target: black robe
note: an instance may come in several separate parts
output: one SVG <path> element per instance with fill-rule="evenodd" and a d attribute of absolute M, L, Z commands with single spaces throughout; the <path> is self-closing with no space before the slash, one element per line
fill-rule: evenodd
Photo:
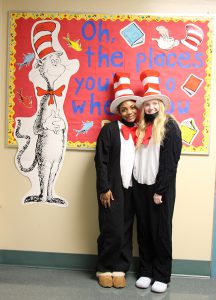
<path fill-rule="evenodd" d="M 125 189 L 123 186 L 121 176 L 120 161 L 121 145 L 118 121 L 114 121 L 107 124 L 101 129 L 97 141 L 95 158 L 95 162 L 97 182 L 97 190 L 99 213 L 99 222 L 100 234 L 98 238 L 98 256 L 97 271 L 104 272 L 122 271 L 124 272 L 128 271 L 132 257 L 132 233 L 134 213 L 131 188 Z M 111 190 L 114 198 L 110 208 L 105 208 L 101 203 L 100 198 L 100 194 L 108 191 L 109 189 Z"/>
<path fill-rule="evenodd" d="M 121 145 L 120 140 L 120 135 L 118 123 L 119 122 L 115 121 L 105 125 L 101 130 L 97 140 L 95 159 L 95 163 L 97 178 L 97 191 L 98 197 L 102 193 L 108 191 L 110 188 L 114 197 L 118 199 L 123 197 L 122 188 L 122 184 L 120 166 L 120 149 Z"/>
<path fill-rule="evenodd" d="M 140 263 L 140 267 L 139 276 L 144 277 L 148 277 L 161 282 L 168 283 L 170 280 L 172 264 L 172 222 L 176 192 L 176 177 L 178 162 L 180 157 L 182 146 L 181 132 L 175 120 L 170 117 L 165 125 L 165 137 L 160 147 L 159 168 L 154 185 L 139 184 L 134 178 L 133 183 L 133 192 L 135 208 L 137 220 L 137 232 L 139 249 Z M 162 196 L 162 203 L 158 205 L 154 203 L 153 198 L 154 192 Z"/>

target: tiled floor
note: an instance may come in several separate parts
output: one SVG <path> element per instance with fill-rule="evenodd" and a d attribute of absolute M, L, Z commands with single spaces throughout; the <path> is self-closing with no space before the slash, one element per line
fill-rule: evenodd
<path fill-rule="evenodd" d="M 127 287 L 123 289 L 107 288 L 103 288 L 98 285 L 93 273 L 85 271 L 59 270 L 53 269 L 43 269 L 33 268 L 0 266 L 0 300 L 74 300 L 81 300 L 85 299 L 90 300 L 105 299 L 134 300 L 142 299 L 149 300 L 204 300 L 216 300 L 216 279 L 192 277 L 182 277 L 172 276 L 172 281 L 166 293 L 164 294 L 156 294 L 151 292 L 150 289 L 145 290 L 139 289 L 135 287 L 135 273 L 129 273 L 127 277 Z"/>

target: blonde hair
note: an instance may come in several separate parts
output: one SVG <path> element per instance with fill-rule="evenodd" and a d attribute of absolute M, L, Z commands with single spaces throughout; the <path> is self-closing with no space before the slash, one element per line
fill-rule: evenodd
<path fill-rule="evenodd" d="M 165 134 L 165 124 L 170 116 L 165 113 L 165 108 L 163 102 L 160 100 L 158 100 L 159 105 L 159 109 L 158 114 L 153 123 L 152 132 L 153 140 L 155 144 L 161 144 L 163 141 Z M 137 134 L 138 138 L 136 148 L 140 147 L 141 143 L 142 143 L 145 132 L 147 125 L 146 121 L 145 123 L 144 112 L 144 107 L 143 105 L 141 112 L 139 121 L 138 126 Z"/>

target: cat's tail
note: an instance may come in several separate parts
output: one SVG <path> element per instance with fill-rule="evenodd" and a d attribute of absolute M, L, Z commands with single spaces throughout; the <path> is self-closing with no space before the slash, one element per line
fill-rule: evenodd
<path fill-rule="evenodd" d="M 18 153 L 16 159 L 19 167 L 21 171 L 26 172 L 31 172 L 33 170 L 37 163 L 37 156 L 35 155 L 34 161 L 32 163 L 28 168 L 23 167 L 22 163 L 21 162 L 21 158 L 23 154 L 28 147 L 30 143 L 31 139 L 30 136 L 21 134 L 20 131 L 21 125 L 21 121 L 19 118 L 17 121 L 17 127 L 15 132 L 15 136 L 18 138 L 22 138 L 26 139 L 26 142 L 22 149 L 18 151 Z"/>

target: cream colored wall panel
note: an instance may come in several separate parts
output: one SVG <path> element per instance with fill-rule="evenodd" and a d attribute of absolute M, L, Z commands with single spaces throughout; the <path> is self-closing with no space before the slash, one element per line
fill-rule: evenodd
<path fill-rule="evenodd" d="M 126 0 L 117 2 L 112 0 L 108 1 L 94 0 L 95 1 L 87 0 L 83 0 L 79 1 L 73 0 L 66 0 L 53 2 L 52 0 L 37 1 L 19 0 L 3 0 L 4 8 L 11 10 L 23 10 L 27 11 L 36 10 L 40 11 L 44 10 L 49 11 L 72 11 L 76 12 L 111 13 L 165 13 L 165 14 L 174 12 L 178 14 L 196 14 L 211 13 L 211 14 L 216 12 L 215 1 L 213 0 L 202 0 L 198 2 L 197 0 L 182 0 L 181 3 L 176 2 L 176 0 L 168 0 L 164 1 L 156 0 L 147 0 L 143 1 L 137 0 L 133 0 L 133 2 L 130 0 Z"/>

